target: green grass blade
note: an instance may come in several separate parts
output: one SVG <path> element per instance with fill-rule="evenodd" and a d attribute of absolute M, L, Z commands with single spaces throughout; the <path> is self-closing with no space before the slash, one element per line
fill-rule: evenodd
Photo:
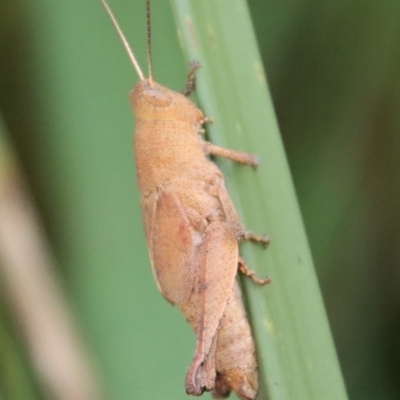
<path fill-rule="evenodd" d="M 291 178 L 255 40 L 246 2 L 242 0 L 194 1 L 172 0 L 182 44 L 189 59 L 200 59 L 202 68 L 197 75 L 197 91 L 203 111 L 216 122 L 208 127 L 213 143 L 258 154 L 261 159 L 261 164 L 257 171 L 218 160 L 226 178 L 231 196 L 246 227 L 260 233 L 269 233 L 272 239 L 271 247 L 266 251 L 250 244 L 243 244 L 242 251 L 250 267 L 256 270 L 260 276 L 268 274 L 274 282 L 268 287 L 256 287 L 252 282 L 245 282 L 245 286 L 253 328 L 257 343 L 262 381 L 260 398 L 279 399 L 330 399 L 338 400 L 347 398 L 313 264 Z"/>

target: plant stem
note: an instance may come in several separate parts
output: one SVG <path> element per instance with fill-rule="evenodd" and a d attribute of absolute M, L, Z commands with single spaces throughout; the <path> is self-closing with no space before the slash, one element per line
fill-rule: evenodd
<path fill-rule="evenodd" d="M 291 177 L 287 160 L 285 155 L 246 3 L 242 0 L 194 1 L 172 0 L 180 39 L 188 59 L 199 59 L 202 67 L 197 76 L 197 91 L 203 112 L 216 122 L 209 126 L 209 134 L 215 144 L 259 154 L 261 161 L 260 167 L 256 171 L 224 161 L 217 161 L 224 173 L 231 196 L 246 227 L 262 234 L 268 233 L 271 237 L 271 245 L 266 252 L 254 245 L 244 244 L 241 250 L 249 265 L 261 276 L 268 273 L 273 283 L 268 287 L 256 287 L 252 282 L 244 281 L 252 326 L 257 344 L 262 385 L 260 398 L 268 398 L 272 400 L 295 399 L 341 400 L 347 397 L 314 268 Z"/>

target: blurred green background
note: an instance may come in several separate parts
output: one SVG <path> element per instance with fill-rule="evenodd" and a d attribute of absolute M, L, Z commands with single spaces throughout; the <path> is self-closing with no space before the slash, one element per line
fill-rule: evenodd
<path fill-rule="evenodd" d="M 60 266 L 59 272 L 87 344 L 93 355 L 109 399 L 183 399 L 183 377 L 192 355 L 194 336 L 178 311 L 163 301 L 154 284 L 142 231 L 131 146 L 133 123 L 128 95 L 137 78 L 101 6 L 98 1 L 3 0 L 0 7 L 0 108 L 6 127 L 43 220 L 48 237 Z M 387 0 L 297 1 L 248 0 L 304 219 L 350 399 L 400 399 L 400 272 L 400 133 L 400 2 Z M 153 6 L 153 41 L 154 75 L 158 81 L 174 89 L 182 89 L 185 80 L 186 65 L 179 47 L 169 2 L 155 0 Z M 0 349 L 14 349 L 15 376 L 0 376 L 0 386 L 7 387 L 7 379 L 31 381 L 30 398 L 42 398 L 21 345 L 14 335 L 6 300 L 2 297 Z M 145 65 L 145 21 L 143 1 L 112 0 L 111 6 L 137 54 L 141 65 Z"/>

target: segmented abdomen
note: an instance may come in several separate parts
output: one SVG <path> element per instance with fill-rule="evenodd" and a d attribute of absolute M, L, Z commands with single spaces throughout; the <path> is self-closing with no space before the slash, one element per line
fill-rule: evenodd
<path fill-rule="evenodd" d="M 228 396 L 231 390 L 235 391 L 241 399 L 252 400 L 256 398 L 258 390 L 258 380 L 257 363 L 255 355 L 255 345 L 247 318 L 242 299 L 240 288 L 236 280 L 225 310 L 224 315 L 220 323 L 220 328 L 218 334 L 216 353 L 215 357 L 217 376 L 213 393 L 214 398 L 223 398 Z"/>

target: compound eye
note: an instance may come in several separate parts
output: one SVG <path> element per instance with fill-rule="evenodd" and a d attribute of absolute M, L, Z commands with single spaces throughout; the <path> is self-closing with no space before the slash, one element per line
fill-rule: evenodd
<path fill-rule="evenodd" d="M 156 107 L 166 107 L 170 105 L 171 104 L 173 100 L 171 96 L 163 91 L 160 90 L 154 87 L 147 87 L 143 93 L 147 101 L 148 102 L 152 105 Z"/>

